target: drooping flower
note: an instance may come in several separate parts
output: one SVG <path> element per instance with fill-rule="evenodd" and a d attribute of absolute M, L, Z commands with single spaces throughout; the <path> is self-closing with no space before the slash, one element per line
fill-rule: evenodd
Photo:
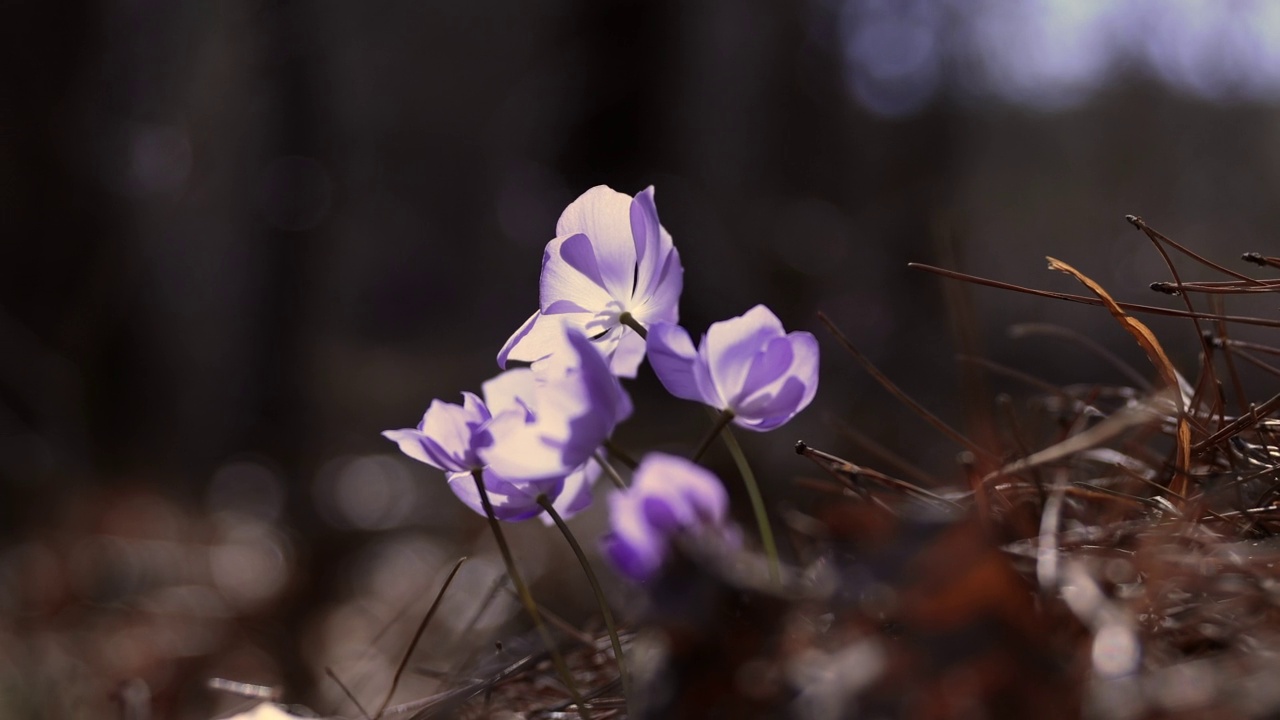
<path fill-rule="evenodd" d="M 609 496 L 610 524 L 611 532 L 602 539 L 603 551 L 620 573 L 639 581 L 647 580 L 659 569 L 667 554 L 672 537 L 680 533 L 719 532 L 728 537 L 735 536 L 727 527 L 728 496 L 723 486 L 713 473 L 683 458 L 661 453 L 651 453 L 642 459 L 633 476 L 633 483 L 627 490 Z"/>
<path fill-rule="evenodd" d="M 711 324 L 696 350 L 687 331 L 675 324 L 659 323 L 650 328 L 647 344 L 649 360 L 661 382 L 675 396 L 733 412 L 733 423 L 750 430 L 767 431 L 783 425 L 809 404 L 815 395 L 818 383 L 819 355 L 817 341 L 811 333 L 800 331 L 785 333 L 780 320 L 763 305 L 757 305 L 742 316 Z"/>
<path fill-rule="evenodd" d="M 590 503 L 590 486 L 600 471 L 586 462 L 633 409 L 629 398 L 593 344 L 578 332 L 569 331 L 561 335 L 555 356 L 533 367 L 507 371 L 483 384 L 483 399 L 466 392 L 462 406 L 434 400 L 418 427 L 383 432 L 409 456 L 446 472 L 452 489 L 469 507 L 484 514 L 472 473 L 480 471 L 498 519 L 522 520 L 540 512 L 535 499 L 541 494 L 547 495 L 563 515 L 571 515 Z"/>
<path fill-rule="evenodd" d="M 534 362 L 553 353 L 563 324 L 588 335 L 609 361 L 613 374 L 633 378 L 645 353 L 645 340 L 619 320 L 625 312 L 645 329 L 657 322 L 678 323 L 678 302 L 682 287 L 683 269 L 669 233 L 659 224 L 652 186 L 633 197 L 599 185 L 587 191 L 565 209 L 557 223 L 556 236 L 545 248 L 541 273 L 539 309 L 508 340 L 498 355 L 498 364 L 504 369 L 509 361 Z"/>

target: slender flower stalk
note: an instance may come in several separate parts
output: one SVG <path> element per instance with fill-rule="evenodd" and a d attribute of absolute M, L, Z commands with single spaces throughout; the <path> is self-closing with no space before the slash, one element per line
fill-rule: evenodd
<path fill-rule="evenodd" d="M 523 605 L 533 621 L 559 675 L 566 686 L 574 703 L 583 717 L 590 718 L 590 714 L 586 707 L 566 664 L 543 620 L 538 607 L 515 565 L 513 556 L 507 543 L 499 521 L 494 512 L 485 487 L 482 470 L 474 470 L 472 473 L 483 508 L 505 564 L 507 573 L 516 589 Z"/>
<path fill-rule="evenodd" d="M 619 490 L 626 491 L 627 485 L 618 472 L 612 466 L 603 452 L 597 451 L 594 456 L 594 460 Z"/>
<path fill-rule="evenodd" d="M 615 443 L 610 439 L 606 439 L 603 444 L 603 447 L 609 456 L 617 460 L 633 470 L 637 467 L 638 463 L 629 453 Z"/>
<path fill-rule="evenodd" d="M 713 413 L 715 420 L 713 426 L 700 443 L 691 458 L 694 462 L 698 462 L 722 431 L 734 419 L 734 414 L 732 410 L 726 409 L 717 414 Z"/>
<path fill-rule="evenodd" d="M 567 525 L 556 510 L 551 500 L 545 496 L 540 496 L 538 501 L 562 533 L 574 552 L 587 577 L 602 613 L 618 666 L 625 699 L 629 702 L 632 698 L 629 674 L 625 661 L 622 647 L 613 616 L 598 580 L 584 552 Z"/>
<path fill-rule="evenodd" d="M 763 548 L 767 558 L 771 579 L 776 583 L 780 583 L 780 563 L 772 530 L 763 498 L 751 467 L 740 445 L 728 427 L 734 418 L 733 412 L 727 409 L 717 413 L 712 413 L 714 420 L 712 428 L 692 457 L 693 462 L 698 461 L 718 435 L 721 436 L 735 463 L 747 491 Z"/>
<path fill-rule="evenodd" d="M 724 441 L 735 463 L 744 483 L 761 538 L 762 545 L 767 558 L 771 580 L 776 584 L 781 583 L 780 563 L 773 533 L 763 498 L 749 463 L 740 445 L 726 424 L 722 433 Z"/>

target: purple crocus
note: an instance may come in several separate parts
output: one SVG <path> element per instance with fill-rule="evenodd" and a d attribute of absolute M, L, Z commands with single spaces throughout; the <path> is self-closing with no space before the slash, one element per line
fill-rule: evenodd
<path fill-rule="evenodd" d="M 726 524 L 728 497 L 723 485 L 711 472 L 683 458 L 660 453 L 650 453 L 644 457 L 634 473 L 631 488 L 609 496 L 611 532 L 602 539 L 603 551 L 619 572 L 639 582 L 654 576 L 666 557 L 671 538 L 679 533 L 720 532 L 733 537 Z"/>
<path fill-rule="evenodd" d="M 418 427 L 383 432 L 409 456 L 446 472 L 453 492 L 477 512 L 483 512 L 471 473 L 481 471 L 498 519 L 515 520 L 537 515 L 536 497 L 545 493 L 563 514 L 569 515 L 590 504 L 590 486 L 600 470 L 586 465 L 591 456 L 632 411 L 631 401 L 595 346 L 581 334 L 570 331 L 560 337 L 556 354 L 533 367 L 507 371 L 483 384 L 484 399 L 466 392 L 461 406 L 434 400 Z"/>
<path fill-rule="evenodd" d="M 817 390 L 819 359 L 817 341 L 811 333 L 801 331 L 786 333 L 779 319 L 763 305 L 757 305 L 742 316 L 711 324 L 696 351 L 687 330 L 671 323 L 657 323 L 650 330 L 647 342 L 649 360 L 661 382 L 674 396 L 700 402 L 733 414 L 733 423 L 750 430 L 767 431 L 783 425 L 811 402 Z"/>
<path fill-rule="evenodd" d="M 553 352 L 565 325 L 588 335 L 610 362 L 611 371 L 617 376 L 634 377 L 645 353 L 645 340 L 620 320 L 624 312 L 645 329 L 657 322 L 677 322 L 683 270 L 669 233 L 659 224 L 652 186 L 633 197 L 599 185 L 587 191 L 565 209 L 557 223 L 556 236 L 545 248 L 541 273 L 539 309 L 509 339 L 498 354 L 498 364 L 505 369 L 509 361 L 535 362 Z"/>

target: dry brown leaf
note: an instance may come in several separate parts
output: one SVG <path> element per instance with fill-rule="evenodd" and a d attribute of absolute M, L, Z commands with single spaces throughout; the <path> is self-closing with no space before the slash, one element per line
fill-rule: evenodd
<path fill-rule="evenodd" d="M 1147 326 L 1124 311 L 1100 285 L 1070 265 L 1052 257 L 1047 257 L 1050 269 L 1060 271 L 1072 276 L 1100 298 L 1110 312 L 1135 339 L 1143 349 L 1165 383 L 1174 390 L 1178 405 L 1179 413 L 1177 433 L 1177 452 L 1178 462 L 1170 489 L 1179 496 L 1185 497 L 1188 486 L 1187 472 L 1190 466 L 1190 454 L 1191 450 L 1190 429 L 1186 416 L 1182 395 L 1181 381 L 1175 369 L 1158 340 Z"/>

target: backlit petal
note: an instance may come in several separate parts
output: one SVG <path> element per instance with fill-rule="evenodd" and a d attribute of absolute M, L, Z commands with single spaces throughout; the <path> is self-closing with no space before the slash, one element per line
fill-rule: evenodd
<path fill-rule="evenodd" d="M 741 316 L 712 324 L 709 328 L 704 340 L 705 356 L 712 380 L 721 397 L 727 400 L 737 397 L 741 392 L 755 355 L 763 349 L 770 340 L 784 336 L 784 331 L 780 321 L 769 309 L 762 305 L 757 305 Z"/>
<path fill-rule="evenodd" d="M 560 237 L 581 233 L 590 238 L 604 287 L 616 300 L 629 300 L 632 295 L 636 261 L 636 249 L 632 234 L 630 215 L 631 197 L 604 186 L 597 186 L 587 191 L 565 209 L 557 224 L 556 235 Z"/>
<path fill-rule="evenodd" d="M 604 309 L 615 298 L 611 295 L 597 260 L 600 250 L 597 241 L 581 233 L 554 238 L 546 247 L 540 279 L 540 307 L 545 313 L 556 301 L 568 301 L 579 307 L 594 313 Z"/>
<path fill-rule="evenodd" d="M 549 355 L 562 344 L 561 339 L 566 324 L 573 324 L 575 320 L 582 320 L 580 315 L 545 315 L 536 311 L 507 342 L 499 353 L 497 358 L 499 366 L 505 369 L 508 363 L 512 361 L 530 363 L 535 362 Z"/>
<path fill-rule="evenodd" d="M 646 346 L 648 359 L 660 381 L 669 392 L 679 398 L 700 402 L 707 402 L 700 391 L 694 376 L 697 353 L 688 332 L 678 325 L 667 323 L 655 323 L 649 330 Z"/>
<path fill-rule="evenodd" d="M 638 372 L 638 368 L 646 353 L 646 341 L 633 331 L 623 326 L 619 326 L 616 330 L 619 338 L 610 361 L 610 367 L 613 374 L 619 377 L 634 378 Z"/>

